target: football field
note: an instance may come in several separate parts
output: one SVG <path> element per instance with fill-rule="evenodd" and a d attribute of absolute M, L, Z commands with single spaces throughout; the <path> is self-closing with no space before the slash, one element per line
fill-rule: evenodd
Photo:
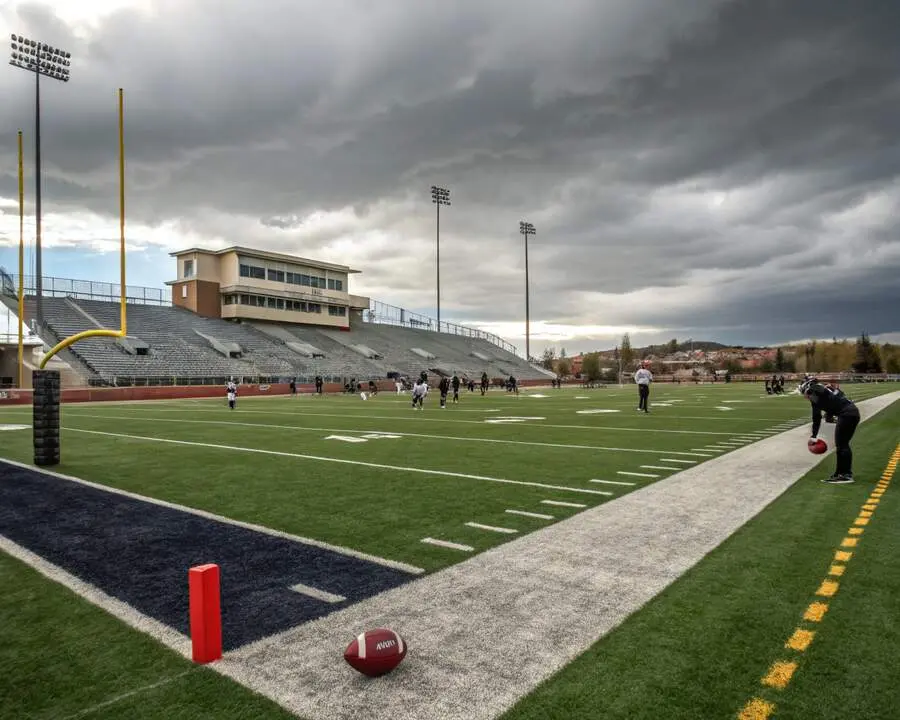
<path fill-rule="evenodd" d="M 759 384 L 653 386 L 650 414 L 637 413 L 634 387 L 468 393 L 443 410 L 432 390 L 422 411 L 412 409 L 408 395 L 241 398 L 232 412 L 223 399 L 63 406 L 62 463 L 52 471 L 84 482 L 33 472 L 30 428 L 30 408 L 0 407 L 0 456 L 20 465 L 0 464 L 0 575 L 5 591 L 0 601 L 0 705 L 17 718 L 277 718 L 309 706 L 311 717 L 351 717 L 266 686 L 286 664 L 295 662 L 293 694 L 348 683 L 347 697 L 379 697 L 396 682 L 411 699 L 418 690 L 439 706 L 445 667 L 416 665 L 416 636 L 408 637 L 409 657 L 394 674 L 365 685 L 341 659 L 343 648 L 362 628 L 347 626 L 346 640 L 331 647 L 328 622 L 367 617 L 383 598 L 417 598 L 410 616 L 447 615 L 448 591 L 419 598 L 418 589 L 458 571 L 456 588 L 470 566 L 515 558 L 516 591 L 529 596 L 529 556 L 540 570 L 542 552 L 567 530 L 582 537 L 578 518 L 615 517 L 617 508 L 636 513 L 629 528 L 652 516 L 690 527 L 666 489 L 718 466 L 723 495 L 740 486 L 743 466 L 752 476 L 755 459 L 791 469 L 794 458 L 812 468 L 767 489 L 753 509 L 721 528 L 707 551 L 672 564 L 671 575 L 637 589 L 615 621 L 568 644 L 563 662 L 523 680 L 510 665 L 507 679 L 488 669 L 478 679 L 489 697 L 502 685 L 522 685 L 502 706 L 508 718 L 630 717 L 774 717 L 786 706 L 790 717 L 848 717 L 851 702 L 861 717 L 890 717 L 900 698 L 887 666 L 900 633 L 898 509 L 885 481 L 856 538 L 861 543 L 820 637 L 805 652 L 782 684 L 761 681 L 779 660 L 854 517 L 889 468 L 900 438 L 900 402 L 864 421 L 855 439 L 857 484 L 837 488 L 818 483 L 834 469 L 831 453 L 818 466 L 805 449 L 810 404 L 795 394 L 767 396 Z M 226 657 L 221 674 L 185 660 L 187 568 L 207 561 L 221 565 Z M 475 604 L 454 629 L 439 628 L 452 662 L 454 633 L 489 637 L 491 611 L 503 628 L 502 612 L 476 596 L 492 590 L 490 577 L 464 597 Z M 294 643 L 278 669 L 261 671 L 278 653 L 253 654 L 272 636 Z M 863 401 L 898 391 L 896 383 L 846 386 L 852 399 Z M 317 639 L 335 666 L 301 672 L 303 655 Z M 404 634 L 400 601 L 390 626 Z M 558 604 L 556 627 L 565 627 L 565 604 Z M 667 564 L 649 551 L 642 565 Z M 659 524 L 659 543 L 674 532 Z M 792 430 L 797 441 L 774 444 Z M 564 571 L 570 583 L 578 558 Z"/>

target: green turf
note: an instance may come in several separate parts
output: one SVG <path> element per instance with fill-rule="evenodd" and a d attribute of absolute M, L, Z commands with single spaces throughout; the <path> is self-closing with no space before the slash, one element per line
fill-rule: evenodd
<path fill-rule="evenodd" d="M 572 515 L 577 509 L 540 504 L 544 498 L 595 505 L 657 480 L 618 475 L 618 471 L 654 473 L 661 479 L 675 471 L 642 469 L 639 465 L 666 465 L 665 457 L 706 461 L 706 456 L 685 454 L 745 432 L 774 430 L 776 424 L 808 422 L 809 406 L 801 397 L 765 397 L 757 385 L 654 387 L 651 416 L 636 414 L 634 389 L 537 391 L 547 397 L 463 394 L 461 405 L 440 411 L 433 395 L 424 413 L 414 412 L 405 400 L 386 394 L 366 403 L 355 397 L 240 399 L 238 411 L 228 412 L 221 400 L 131 404 L 72 405 L 63 407 L 63 460 L 60 472 L 435 570 L 472 556 L 423 544 L 422 537 L 442 538 L 484 550 L 512 538 L 465 526 L 472 521 L 530 532 Z M 828 550 L 858 510 L 864 487 L 824 487 L 814 481 L 830 471 L 829 460 L 664 594 L 517 708 L 509 717 L 731 717 L 759 688 L 759 680 L 798 621 L 829 560 Z M 177 678 L 192 665 L 18 563 L 0 555 L 1 587 L 17 589 L 0 597 L 0 706 L 18 718 L 65 718 L 119 694 L 176 676 L 169 684 L 144 691 L 87 717 L 169 718 L 192 717 L 284 717 L 280 710 L 204 669 Z M 861 553 L 848 570 L 848 584 L 826 621 L 841 620 L 814 642 L 807 658 L 825 677 L 804 665 L 787 693 L 799 717 L 822 701 L 826 679 L 830 695 L 878 717 L 882 696 L 900 702 L 888 683 L 879 681 L 889 662 L 884 650 L 897 641 L 896 626 L 882 620 L 897 592 L 896 536 L 878 515 L 864 542 L 885 552 Z M 881 471 L 900 418 L 897 406 L 859 431 L 858 470 Z M 30 432 L 3 432 L 0 456 L 31 463 Z M 400 433 L 402 437 L 353 443 L 325 439 L 329 435 L 360 436 L 371 432 Z M 30 408 L 1 407 L 0 423 L 30 422 Z M 887 384 L 848 387 L 857 400 L 899 388 Z M 506 508 L 554 514 L 552 521 L 509 515 Z M 515 424 L 489 424 L 485 419 L 512 416 L 546 418 Z M 567 487 L 563 490 L 489 481 L 487 477 Z M 865 699 L 856 691 L 865 678 L 881 695 Z M 478 476 L 482 479 L 411 472 L 413 468 Z M 591 478 L 635 482 L 634 486 L 600 485 Z M 897 515 L 889 493 L 880 513 Z M 610 414 L 578 414 L 587 408 L 620 410 Z M 847 686 L 836 687 L 829 673 L 839 672 Z M 577 489 L 611 491 L 612 496 L 577 493 Z M 163 444 L 162 438 L 194 445 Z M 47 643 L 58 651 L 48 658 Z"/>
<path fill-rule="evenodd" d="M 528 532 L 543 526 L 546 521 L 505 513 L 509 509 L 545 513 L 544 498 L 595 505 L 658 479 L 618 475 L 619 470 L 665 476 L 675 471 L 640 468 L 644 465 L 668 465 L 661 458 L 672 457 L 702 461 L 722 452 L 702 448 L 744 432 L 770 430 L 779 423 L 806 418 L 809 405 L 799 396 L 765 397 L 757 385 L 660 387 L 655 388 L 651 415 L 636 414 L 634 389 L 540 391 L 515 397 L 497 390 L 486 396 L 464 393 L 460 404 L 441 411 L 432 395 L 424 412 L 412 411 L 407 400 L 387 393 L 365 403 L 356 396 L 240 399 L 238 411 L 228 412 L 222 400 L 110 405 L 72 405 L 63 407 L 62 460 L 59 471 L 147 495 L 371 553 L 434 570 L 465 558 L 458 552 L 423 544 L 422 538 L 433 537 L 485 549 L 515 537 L 469 528 L 470 521 Z M 7 432 L 3 455 L 26 462 L 32 461 L 28 432 Z M 332 434 L 358 436 L 373 432 L 413 434 L 399 438 L 352 443 L 326 438 Z M 550 488 L 413 472 L 412 468 L 555 486 Z M 485 422 L 504 417 L 544 418 L 510 425 Z M 886 385 L 853 388 L 864 395 L 888 390 Z M 2 409 L 0 422 L 11 422 L 23 412 Z M 633 482 L 633 486 L 592 484 L 593 479 Z M 563 519 L 575 511 L 554 507 L 555 519 Z M 607 414 L 579 414 L 594 409 L 618 410 Z M 351 461 L 342 463 L 304 458 L 296 455 Z M 175 440 L 195 445 L 161 444 L 160 439 Z"/>
<path fill-rule="evenodd" d="M 858 718 L 896 718 L 900 695 L 894 663 L 900 636 L 900 497 L 890 488 L 857 546 L 822 623 L 804 623 L 801 618 L 832 563 L 836 551 L 900 440 L 900 404 L 896 404 L 862 427 L 855 442 L 857 485 L 827 486 L 817 482 L 833 464 L 830 458 L 800 482 L 659 596 L 505 715 L 504 720 L 571 718 L 733 718 L 753 696 L 776 703 L 777 717 L 829 719 Z M 760 680 L 774 661 L 798 658 L 800 667 L 784 692 L 762 687 Z M 806 653 L 786 650 L 783 646 L 796 627 L 818 631 Z"/>
<path fill-rule="evenodd" d="M 201 717 L 241 720 L 252 717 L 272 720 L 293 717 L 272 703 L 207 669 L 192 664 L 140 632 L 133 630 L 63 587 L 48 580 L 21 563 L 0 552 L 0 717 L 12 720 L 77 720 L 165 718 L 169 720 L 190 720 Z"/>

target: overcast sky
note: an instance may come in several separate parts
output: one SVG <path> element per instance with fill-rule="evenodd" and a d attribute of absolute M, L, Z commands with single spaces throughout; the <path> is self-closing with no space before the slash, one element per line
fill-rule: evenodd
<path fill-rule="evenodd" d="M 72 51 L 72 82 L 42 84 L 45 266 L 55 274 L 114 281 L 117 240 L 116 87 L 126 90 L 130 283 L 157 287 L 174 276 L 173 248 L 241 244 L 354 265 L 364 272 L 354 278 L 352 291 L 433 315 L 435 303 L 435 214 L 428 190 L 433 183 L 451 189 L 453 205 L 441 212 L 441 317 L 495 331 L 524 346 L 524 251 L 518 221 L 531 221 L 538 230 L 530 245 L 532 351 L 563 344 L 570 351 L 612 346 L 625 330 L 639 343 L 691 337 L 749 344 L 900 331 L 900 4 L 886 0 L 453 0 L 318 0 L 168 0 L 67 2 L 0 2 L 2 27 Z M 33 200 L 33 76 L 7 65 L 0 75 L 0 262 L 14 266 L 17 231 L 15 132 L 26 131 L 27 196 Z"/>

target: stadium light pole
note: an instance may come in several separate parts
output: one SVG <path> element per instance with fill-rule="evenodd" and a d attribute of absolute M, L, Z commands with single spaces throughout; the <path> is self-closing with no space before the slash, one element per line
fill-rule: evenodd
<path fill-rule="evenodd" d="M 524 236 L 525 262 L 525 297 L 526 323 L 526 361 L 530 362 L 530 300 L 529 277 L 528 244 L 528 235 L 534 236 L 536 233 L 534 225 L 528 222 L 520 221 L 519 225 L 520 233 Z"/>
<path fill-rule="evenodd" d="M 35 247 L 36 301 L 36 318 L 39 331 L 42 323 L 42 222 L 41 193 L 41 145 L 40 122 L 40 80 L 41 76 L 68 83 L 70 75 L 71 54 L 58 48 L 15 34 L 11 34 L 11 55 L 9 64 L 34 73 L 35 77 L 35 216 L 36 224 Z"/>
<path fill-rule="evenodd" d="M 435 186 L 431 186 L 432 203 L 436 205 L 436 259 L 437 275 L 436 282 L 437 308 L 437 330 L 439 333 L 441 329 L 440 312 L 440 208 L 442 205 L 447 206 L 451 206 L 450 197 L 450 191 L 444 188 Z"/>

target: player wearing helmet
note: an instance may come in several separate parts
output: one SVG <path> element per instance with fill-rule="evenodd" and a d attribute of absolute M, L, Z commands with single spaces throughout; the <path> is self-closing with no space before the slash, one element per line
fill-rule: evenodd
<path fill-rule="evenodd" d="M 837 387 L 823 384 L 814 377 L 807 376 L 797 390 L 810 401 L 812 408 L 812 429 L 809 444 L 814 443 L 819 431 L 823 413 L 827 423 L 835 422 L 836 469 L 834 474 L 822 481 L 833 484 L 853 483 L 851 440 L 860 421 L 860 414 L 856 405 Z"/>

